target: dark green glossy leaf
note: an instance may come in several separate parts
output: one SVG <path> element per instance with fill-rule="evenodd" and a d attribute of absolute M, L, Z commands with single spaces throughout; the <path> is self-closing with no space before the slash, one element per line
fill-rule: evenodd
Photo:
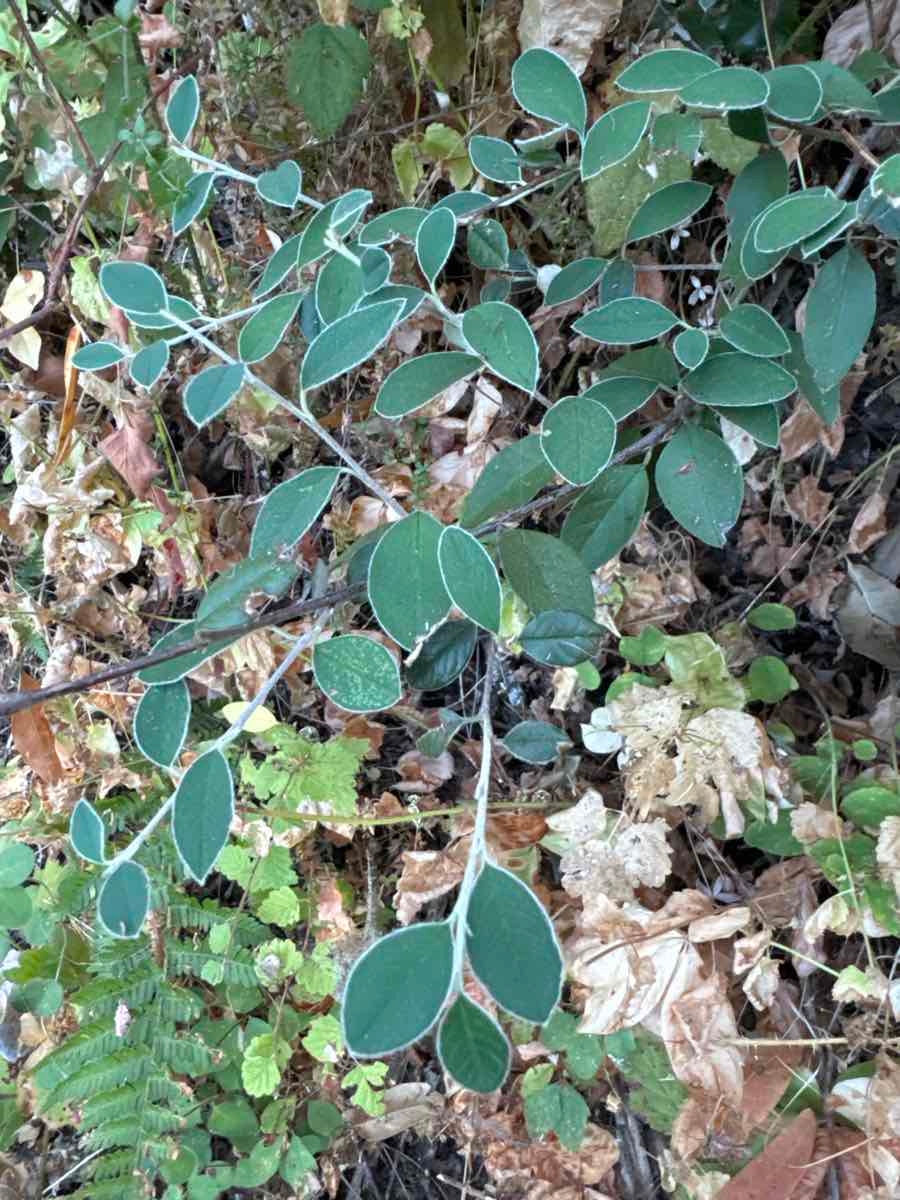
<path fill-rule="evenodd" d="M 470 660 L 477 641 L 478 628 L 469 620 L 451 620 L 444 623 L 428 637 L 417 656 L 409 665 L 406 672 L 408 681 L 411 686 L 423 691 L 432 691 L 444 688 L 461 674 Z"/>
<path fill-rule="evenodd" d="M 448 526 L 442 531 L 438 548 L 439 564 L 445 586 L 454 605 L 468 618 L 493 633 L 499 633 L 501 614 L 501 587 L 498 574 L 491 557 L 475 537 L 460 527 Z"/>
<path fill-rule="evenodd" d="M 649 491 L 649 484 L 646 471 L 640 466 L 617 465 L 609 468 L 581 494 L 566 519 L 561 534 L 563 541 L 575 550 L 588 570 L 593 571 L 616 556 L 634 535 L 646 508 Z"/>
<path fill-rule="evenodd" d="M 552 762 L 557 758 L 561 745 L 569 743 L 564 731 L 558 727 L 543 721 L 527 720 L 515 725 L 500 742 L 506 750 L 520 760 L 533 764 L 544 764 Z"/>
<path fill-rule="evenodd" d="M 743 473 L 732 452 L 722 439 L 699 426 L 688 424 L 682 426 L 664 448 L 657 462 L 655 473 L 656 486 L 663 503 L 675 519 L 690 533 L 712 546 L 720 547 L 725 544 L 725 536 L 735 523 L 740 512 L 743 495 Z"/>
<path fill-rule="evenodd" d="M 480 525 L 499 513 L 519 507 L 534 498 L 541 489 L 553 481 L 555 473 L 543 453 L 539 436 L 529 435 L 507 446 L 488 462 L 464 502 L 461 515 L 461 524 L 470 528 Z"/>
<path fill-rule="evenodd" d="M 532 658 L 546 665 L 561 666 L 574 666 L 591 658 L 598 651 L 600 640 L 605 634 L 604 629 L 593 621 L 579 613 L 563 610 L 548 610 L 537 615 L 527 623 L 518 639 L 526 653 Z"/>
<path fill-rule="evenodd" d="M 550 535 L 530 530 L 514 529 L 502 532 L 498 540 L 503 571 L 509 583 L 533 613 L 559 609 L 578 612 L 587 617 L 594 618 L 594 594 L 589 572 L 576 552 L 570 545 Z"/>
<path fill-rule="evenodd" d="M 389 527 L 378 543 L 370 562 L 368 578 L 369 599 L 379 624 L 403 649 L 412 650 L 418 640 L 426 637 L 446 616 L 450 607 L 450 598 L 443 583 L 438 560 L 438 544 L 442 529 L 441 524 L 428 513 L 416 511 Z"/>
<path fill-rule="evenodd" d="M 423 407 L 447 388 L 481 368 L 481 358 L 461 351 L 441 351 L 411 358 L 404 362 L 390 374 L 380 388 L 375 404 L 375 411 L 381 416 L 391 419 L 397 419 L 414 412 Z"/>

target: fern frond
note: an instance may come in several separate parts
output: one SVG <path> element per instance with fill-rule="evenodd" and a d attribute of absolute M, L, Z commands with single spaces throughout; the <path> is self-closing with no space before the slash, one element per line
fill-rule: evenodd
<path fill-rule="evenodd" d="M 133 1116 L 123 1116 L 115 1120 L 105 1122 L 88 1133 L 87 1142 L 92 1149 L 109 1149 L 117 1147 L 126 1147 L 137 1148 L 145 1144 L 149 1135 L 160 1135 L 172 1132 L 182 1126 L 182 1119 L 176 1114 L 151 1105 L 141 1108 L 140 1114 Z"/>
<path fill-rule="evenodd" d="M 71 997 L 73 1005 L 87 1010 L 96 1016 L 114 1013 L 119 1003 L 123 1003 L 130 1009 L 140 1008 L 154 998 L 162 981 L 159 970 L 153 965 L 133 976 L 121 975 L 116 979 L 96 979 L 82 988 Z"/>
<path fill-rule="evenodd" d="M 143 1086 L 139 1088 L 129 1085 L 92 1096 L 84 1106 L 79 1127 L 82 1131 L 89 1131 L 106 1122 L 127 1116 L 139 1110 L 145 1099 Z"/>
<path fill-rule="evenodd" d="M 103 1092 L 142 1080 L 155 1068 L 152 1057 L 147 1047 L 134 1047 L 115 1052 L 96 1062 L 86 1064 L 60 1082 L 45 1098 L 45 1108 L 84 1100 L 97 1093 Z"/>
<path fill-rule="evenodd" d="M 222 979 L 225 984 L 231 986 L 256 986 L 258 982 L 253 964 L 248 953 L 238 951 L 235 957 L 223 956 L 186 948 L 175 942 L 169 942 L 167 946 L 167 955 L 170 971 L 176 975 L 191 975 L 202 979 L 204 967 L 214 971 L 220 968 L 223 973 Z"/>
<path fill-rule="evenodd" d="M 108 1017 L 86 1024 L 75 1034 L 45 1057 L 37 1069 L 35 1077 L 39 1087 L 46 1090 L 54 1088 L 60 1081 L 87 1062 L 98 1060 L 113 1052 L 120 1044 Z"/>
<path fill-rule="evenodd" d="M 154 1037 L 150 1046 L 156 1061 L 164 1064 L 175 1073 L 199 1076 L 208 1074 L 212 1067 L 212 1060 L 210 1052 L 204 1044 L 195 1038 L 163 1036 Z"/>

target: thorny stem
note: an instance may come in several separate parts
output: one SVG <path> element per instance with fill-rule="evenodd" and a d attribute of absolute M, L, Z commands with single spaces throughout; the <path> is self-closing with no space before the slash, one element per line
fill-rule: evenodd
<path fill-rule="evenodd" d="M 491 770 L 493 729 L 491 718 L 491 706 L 495 653 L 495 643 L 491 639 L 487 651 L 479 718 L 482 734 L 481 762 L 475 792 L 475 818 L 467 863 L 457 899 L 449 920 L 453 934 L 453 962 L 452 985 L 454 990 L 462 990 L 469 907 L 474 886 L 487 858 L 486 833 Z"/>

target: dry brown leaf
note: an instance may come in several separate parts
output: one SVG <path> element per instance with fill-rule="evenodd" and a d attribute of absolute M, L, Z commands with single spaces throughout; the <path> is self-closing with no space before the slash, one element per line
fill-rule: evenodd
<path fill-rule="evenodd" d="M 518 27 L 519 44 L 522 51 L 536 46 L 553 50 L 561 55 L 578 75 L 582 74 L 588 65 L 594 44 L 616 28 L 623 5 L 623 0 L 524 0 Z"/>
<path fill-rule="evenodd" d="M 849 553 L 862 553 L 883 537 L 887 531 L 886 513 L 887 509 L 887 499 L 879 492 L 875 492 L 865 501 L 853 521 L 848 539 L 847 548 Z"/>
<path fill-rule="evenodd" d="M 823 839 L 841 837 L 844 829 L 844 823 L 836 813 L 811 802 L 803 802 L 790 812 L 791 830 L 795 839 L 805 845 L 811 845 Z"/>
<path fill-rule="evenodd" d="M 782 460 L 789 463 L 821 444 L 832 458 L 836 457 L 843 445 L 844 433 L 844 423 L 840 416 L 832 426 L 826 426 L 805 399 L 799 399 L 793 411 L 781 428 L 781 442 Z"/>
<path fill-rule="evenodd" d="M 703 943 L 730 937 L 735 933 L 751 924 L 751 915 L 749 907 L 741 905 L 732 907 L 721 912 L 692 921 L 688 928 L 688 939 L 695 944 Z"/>
<path fill-rule="evenodd" d="M 401 756 L 396 765 L 401 780 L 393 786 L 399 792 L 427 793 L 435 790 L 452 777 L 454 768 L 452 755 L 447 751 L 435 758 L 429 758 L 417 750 L 412 750 Z"/>
<path fill-rule="evenodd" d="M 412 1129 L 418 1130 L 422 1136 L 427 1136 L 437 1118 L 442 1115 L 446 1098 L 435 1092 L 428 1083 L 405 1083 L 386 1088 L 383 1094 L 385 1109 L 384 1115 L 359 1122 L 354 1129 L 368 1141 L 382 1141 Z"/>
<path fill-rule="evenodd" d="M 15 748 L 38 778 L 47 785 L 59 783 L 64 779 L 65 772 L 59 757 L 55 737 L 42 705 L 38 705 L 27 710 L 13 714 L 10 720 Z M 36 691 L 39 685 L 33 677 L 23 671 L 20 678 L 20 688 L 24 691 Z"/>
<path fill-rule="evenodd" d="M 730 1043 L 738 1040 L 738 1030 L 727 992 L 727 981 L 715 972 L 675 997 L 667 994 L 662 1004 L 661 1031 L 675 1075 L 685 1084 L 721 1097 L 733 1108 L 740 1107 L 743 1087 L 743 1061 L 745 1052 L 740 1046 Z"/>
<path fill-rule="evenodd" d="M 876 851 L 876 858 L 881 876 L 892 883 L 899 898 L 900 896 L 900 816 L 888 816 L 880 823 Z"/>
<path fill-rule="evenodd" d="M 810 526 L 816 527 L 827 515 L 832 499 L 831 495 L 819 488 L 817 478 L 808 475 L 786 496 L 787 509 L 799 520 Z"/>
<path fill-rule="evenodd" d="M 64 359 L 64 400 L 60 416 L 57 437 L 57 445 L 53 461 L 57 466 L 66 461 L 69 451 L 77 413 L 78 381 L 79 371 L 72 363 L 72 359 L 81 344 L 82 338 L 79 326 L 72 326 L 67 337 Z"/>
<path fill-rule="evenodd" d="M 805 897 L 812 891 L 810 861 L 802 857 L 784 860 L 764 870 L 756 880 L 753 899 L 753 912 L 771 928 L 783 927 L 796 918 L 802 908 Z"/>
<path fill-rule="evenodd" d="M 402 854 L 403 866 L 396 890 L 395 905 L 398 920 L 401 925 L 408 925 L 417 915 L 425 904 L 453 890 L 462 881 L 469 846 L 467 839 L 443 850 L 433 851 L 407 851 Z"/>
<path fill-rule="evenodd" d="M 830 619 L 830 602 L 835 589 L 846 581 L 846 573 L 838 568 L 832 568 L 826 571 L 811 571 L 805 580 L 788 590 L 783 597 L 783 603 L 791 607 L 806 603 L 814 616 L 823 622 Z"/>
<path fill-rule="evenodd" d="M 896 0 L 860 0 L 857 4 L 841 14 L 830 27 L 824 41 L 822 58 L 848 69 L 857 57 L 864 51 L 872 48 L 872 20 L 877 45 L 880 50 L 895 61 L 900 61 L 900 6 Z"/>
<path fill-rule="evenodd" d="M 105 438 L 98 445 L 100 450 L 128 484 L 135 496 L 144 500 L 149 492 L 152 481 L 162 468 L 157 462 L 152 451 L 137 428 L 127 420 L 123 425 Z"/>
<path fill-rule="evenodd" d="M 160 51 L 178 47 L 184 38 L 182 32 L 172 24 L 164 13 L 153 13 L 140 11 L 141 28 L 137 38 L 145 60 L 150 65 L 154 64 Z"/>
<path fill-rule="evenodd" d="M 813 1157 L 816 1128 L 816 1115 L 809 1108 L 796 1117 L 785 1130 L 718 1192 L 717 1200 L 791 1200 Z"/>
<path fill-rule="evenodd" d="M 41 301 L 44 293 L 45 278 L 42 272 L 35 270 L 24 270 L 17 273 L 7 286 L 0 312 L 11 325 L 28 318 Z M 34 370 L 38 369 L 41 352 L 41 338 L 35 328 L 29 328 L 14 335 L 6 341 L 6 348 L 18 361 Z"/>

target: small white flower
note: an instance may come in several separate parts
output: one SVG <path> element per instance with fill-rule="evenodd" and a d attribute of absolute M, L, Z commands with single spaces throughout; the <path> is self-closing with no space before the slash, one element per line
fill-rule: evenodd
<path fill-rule="evenodd" d="M 703 284 L 699 277 L 695 275 L 690 275 L 690 282 L 692 289 L 688 299 L 688 305 L 693 307 L 704 302 L 706 299 L 714 294 L 714 287 L 708 284 Z"/>
<path fill-rule="evenodd" d="M 688 227 L 682 226 L 676 229 L 670 238 L 670 247 L 673 251 L 677 249 L 682 241 L 688 237 L 690 232 Z"/>
<path fill-rule="evenodd" d="M 130 1011 L 124 1002 L 120 1001 L 116 1009 L 114 1019 L 114 1029 L 116 1037 L 123 1038 L 127 1032 L 132 1020 Z"/>

